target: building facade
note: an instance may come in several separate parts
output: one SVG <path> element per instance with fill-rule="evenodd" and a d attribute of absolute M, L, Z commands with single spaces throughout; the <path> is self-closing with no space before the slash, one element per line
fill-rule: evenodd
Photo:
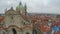
<path fill-rule="evenodd" d="M 4 16 L 0 16 L 0 34 L 32 34 L 33 27 L 31 26 L 33 26 L 30 19 L 29 18 L 27 12 L 27 11 L 26 3 L 24 7 L 21 2 L 20 2 L 18 6 L 17 6 L 15 11 L 12 6 L 9 10 L 5 10 L 5 12 Z"/>

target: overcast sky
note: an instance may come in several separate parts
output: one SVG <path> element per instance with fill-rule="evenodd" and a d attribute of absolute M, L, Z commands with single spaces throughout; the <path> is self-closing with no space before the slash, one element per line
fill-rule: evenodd
<path fill-rule="evenodd" d="M 27 6 L 27 11 L 30 13 L 49 13 L 60 14 L 60 0 L 5 0 L 0 0 L 0 13 L 4 13 L 4 11 L 7 7 L 9 9 L 12 5 L 14 8 L 20 3 L 18 2 L 22 1 L 23 4 L 25 4 L 26 2 Z"/>

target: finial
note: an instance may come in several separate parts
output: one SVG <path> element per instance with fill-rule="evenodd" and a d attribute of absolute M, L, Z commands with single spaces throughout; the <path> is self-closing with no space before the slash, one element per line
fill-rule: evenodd
<path fill-rule="evenodd" d="M 21 0 L 19 4 L 20 5 L 22 5 Z"/>
<path fill-rule="evenodd" d="M 11 10 L 13 10 L 13 7 L 11 5 Z"/>
<path fill-rule="evenodd" d="M 27 7 L 25 2 L 25 9 Z"/>

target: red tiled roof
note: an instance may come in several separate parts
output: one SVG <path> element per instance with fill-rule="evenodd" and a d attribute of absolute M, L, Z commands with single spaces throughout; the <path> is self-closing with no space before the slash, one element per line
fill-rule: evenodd
<path fill-rule="evenodd" d="M 60 34 L 60 29 L 57 33 L 56 31 L 55 34 Z"/>
<path fill-rule="evenodd" d="M 4 18 L 4 16 L 0 16 L 0 23 Z"/>
<path fill-rule="evenodd" d="M 48 27 L 44 25 L 40 25 L 40 30 L 44 32 L 49 32 L 51 29 L 51 27 Z"/>

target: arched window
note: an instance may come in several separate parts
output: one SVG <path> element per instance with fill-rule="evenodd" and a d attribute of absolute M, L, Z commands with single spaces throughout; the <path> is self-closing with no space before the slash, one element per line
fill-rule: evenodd
<path fill-rule="evenodd" d="M 12 29 L 13 33 L 13 34 L 17 34 L 16 30 L 14 28 Z"/>
<path fill-rule="evenodd" d="M 13 16 L 10 18 L 13 19 Z"/>
<path fill-rule="evenodd" d="M 30 33 L 25 33 L 28 34 Z"/>
<path fill-rule="evenodd" d="M 5 34 L 5 33 L 6 32 L 2 33 Z"/>

